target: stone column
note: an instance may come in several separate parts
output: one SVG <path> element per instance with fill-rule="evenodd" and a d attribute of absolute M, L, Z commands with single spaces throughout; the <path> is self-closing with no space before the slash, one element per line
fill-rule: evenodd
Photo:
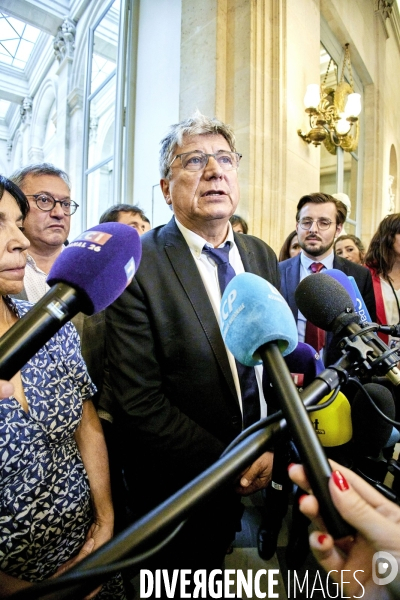
<path fill-rule="evenodd" d="M 70 132 L 70 119 L 68 103 L 68 99 L 71 85 L 70 81 L 75 44 L 76 23 L 66 16 L 56 35 L 53 43 L 55 55 L 59 63 L 57 74 L 58 78 L 57 83 L 57 142 L 56 142 L 59 153 L 57 166 L 69 172 Z"/>
<path fill-rule="evenodd" d="M 20 130 L 22 135 L 23 142 L 22 147 L 22 156 L 23 164 L 29 164 L 30 133 L 32 117 L 32 111 L 33 99 L 30 97 L 25 97 L 22 103 L 20 108 L 21 124 Z"/>

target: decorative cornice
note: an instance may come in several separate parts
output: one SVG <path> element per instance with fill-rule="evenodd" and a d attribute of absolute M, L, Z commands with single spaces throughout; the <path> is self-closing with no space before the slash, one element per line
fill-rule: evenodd
<path fill-rule="evenodd" d="M 76 22 L 69 18 L 70 17 L 65 17 L 63 23 L 58 29 L 57 35 L 55 36 L 53 45 L 56 58 L 60 63 L 65 57 L 72 58 L 74 53 L 75 45 Z"/>
<path fill-rule="evenodd" d="M 375 13 L 380 19 L 384 29 L 385 34 L 387 40 L 390 36 L 390 30 L 387 21 L 389 21 L 392 27 L 392 30 L 398 46 L 400 51 L 400 18 L 399 9 L 397 3 L 393 0 L 376 0 L 375 7 Z"/>

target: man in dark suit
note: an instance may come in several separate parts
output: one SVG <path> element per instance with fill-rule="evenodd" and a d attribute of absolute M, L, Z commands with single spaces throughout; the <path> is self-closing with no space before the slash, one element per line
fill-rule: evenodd
<path fill-rule="evenodd" d="M 299 341 L 306 341 L 312 345 L 311 340 L 307 340 L 307 326 L 305 318 L 299 311 L 295 302 L 295 290 L 302 279 L 313 272 L 333 268 L 343 271 L 346 275 L 354 277 L 362 295 L 373 322 L 376 318 L 375 301 L 371 276 L 368 269 L 335 255 L 333 247 L 335 238 L 340 235 L 347 215 L 346 206 L 340 201 L 329 195 L 318 192 L 303 196 L 298 203 L 296 217 L 296 229 L 298 237 L 298 242 L 302 250 L 300 254 L 278 264 L 281 275 L 281 292 L 290 306 L 298 325 Z"/>
<path fill-rule="evenodd" d="M 208 253 L 216 248 L 229 254 L 229 262 L 236 273 L 247 271 L 257 274 L 279 287 L 279 275 L 275 253 L 263 242 L 255 237 L 234 234 L 229 221 L 239 202 L 238 167 L 241 156 L 236 153 L 234 134 L 230 127 L 219 121 L 197 114 L 173 127 L 162 143 L 160 155 L 161 186 L 166 202 L 173 208 L 174 216 L 168 224 L 154 229 L 142 236 L 143 253 L 141 263 L 133 281 L 122 295 L 106 312 L 107 331 L 111 384 L 118 403 L 116 420 L 121 432 L 122 452 L 125 459 L 125 474 L 131 494 L 131 507 L 135 516 L 145 513 L 175 492 L 217 460 L 230 441 L 241 432 L 248 406 L 247 397 L 235 361 L 223 343 L 218 322 L 221 291 L 217 261 Z M 241 514 L 239 496 L 257 490 L 269 482 L 273 454 L 267 452 L 251 465 L 238 483 L 236 491 L 233 483 L 191 518 L 176 540 L 157 561 L 160 568 L 218 568 L 239 524 Z M 260 366 L 253 372 L 259 418 L 267 413 L 262 391 Z"/>

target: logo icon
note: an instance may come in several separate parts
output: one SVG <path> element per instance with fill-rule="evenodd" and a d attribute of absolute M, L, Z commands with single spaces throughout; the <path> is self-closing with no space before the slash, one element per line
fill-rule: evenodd
<path fill-rule="evenodd" d="M 372 577 L 374 582 L 378 585 L 386 585 L 394 581 L 398 574 L 399 567 L 397 561 L 390 553 L 383 551 L 379 551 L 373 555 L 372 564 Z"/>

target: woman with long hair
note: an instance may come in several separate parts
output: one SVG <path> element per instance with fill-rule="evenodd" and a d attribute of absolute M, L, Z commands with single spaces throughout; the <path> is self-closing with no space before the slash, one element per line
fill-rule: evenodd
<path fill-rule="evenodd" d="M 336 239 L 334 245 L 334 250 L 335 254 L 353 262 L 359 264 L 364 264 L 365 248 L 361 240 L 357 236 L 350 234 L 343 234 Z"/>
<path fill-rule="evenodd" d="M 365 259 L 365 264 L 371 271 L 375 295 L 377 315 L 377 322 L 384 325 L 400 323 L 400 212 L 387 216 L 382 220 L 370 243 Z M 386 335 L 380 334 L 381 339 L 390 344 L 399 340 L 389 339 Z"/>
<path fill-rule="evenodd" d="M 290 258 L 292 258 L 301 252 L 300 246 L 298 242 L 297 231 L 293 230 L 287 237 L 284 242 L 280 251 L 278 261 L 281 262 Z"/>

